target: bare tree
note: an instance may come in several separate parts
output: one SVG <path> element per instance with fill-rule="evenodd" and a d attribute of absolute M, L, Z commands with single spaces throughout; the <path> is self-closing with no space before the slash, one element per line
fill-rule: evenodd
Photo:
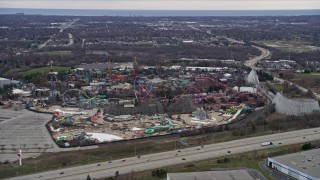
<path fill-rule="evenodd" d="M 15 144 L 11 144 L 13 152 L 14 151 L 16 150 L 15 146 L 17 145 Z"/>
<path fill-rule="evenodd" d="M 47 150 L 50 145 L 48 144 L 43 145 L 46 147 Z"/>
<path fill-rule="evenodd" d="M 0 147 L 1 145 L 1 150 L 3 154 L 5 149 L 7 149 L 3 146 L 7 146 L 5 144 L 1 144 Z"/>

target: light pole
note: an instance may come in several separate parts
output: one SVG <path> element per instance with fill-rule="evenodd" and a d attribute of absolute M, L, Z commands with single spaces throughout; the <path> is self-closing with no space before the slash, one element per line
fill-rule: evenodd
<path fill-rule="evenodd" d="M 19 148 L 19 152 L 17 154 L 19 158 L 19 166 L 22 166 L 22 160 L 21 155 L 22 157 L 22 152 Z"/>
<path fill-rule="evenodd" d="M 214 133 L 212 133 L 212 143 L 214 143 Z"/>
<path fill-rule="evenodd" d="M 34 163 L 35 161 L 35 174 L 37 171 L 37 161 L 35 159 Z"/>
<path fill-rule="evenodd" d="M 34 164 L 35 174 L 37 171 L 37 164 L 36 157 L 38 156 L 34 156 L 32 157 L 34 160 Z"/>

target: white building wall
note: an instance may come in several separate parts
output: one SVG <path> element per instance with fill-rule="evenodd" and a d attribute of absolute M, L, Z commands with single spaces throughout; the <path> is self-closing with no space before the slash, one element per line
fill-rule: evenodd
<path fill-rule="evenodd" d="M 11 83 L 12 82 L 8 79 L 2 78 L 0 78 L 0 88 L 3 88 L 4 85 L 10 85 Z"/>
<path fill-rule="evenodd" d="M 268 165 L 269 167 L 269 163 L 272 162 L 272 166 L 271 168 L 275 169 L 294 178 L 300 180 L 316 180 L 318 179 L 313 177 L 296 170 L 279 162 L 276 161 L 271 158 L 268 158 Z"/>
<path fill-rule="evenodd" d="M 168 173 L 167 174 L 167 180 L 170 180 L 170 177 Z"/>
<path fill-rule="evenodd" d="M 273 104 L 275 104 L 276 111 L 279 113 L 289 115 L 300 115 L 306 113 L 311 113 L 314 111 L 319 111 L 320 109 L 320 107 L 317 100 L 312 99 L 300 98 L 294 99 L 290 99 L 284 96 L 280 93 L 277 93 L 275 97 L 272 101 Z"/>

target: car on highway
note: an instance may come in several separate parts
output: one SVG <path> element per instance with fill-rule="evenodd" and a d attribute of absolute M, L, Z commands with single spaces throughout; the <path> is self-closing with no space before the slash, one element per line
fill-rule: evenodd
<path fill-rule="evenodd" d="M 231 153 L 231 151 L 227 151 L 227 153 Z"/>
<path fill-rule="evenodd" d="M 269 142 L 265 142 L 261 143 L 261 146 L 266 146 L 273 145 L 273 143 L 268 141 Z"/>
<path fill-rule="evenodd" d="M 186 158 L 182 158 L 182 160 L 186 160 Z"/>
<path fill-rule="evenodd" d="M 64 172 L 60 172 L 60 174 L 64 174 Z"/>
<path fill-rule="evenodd" d="M 181 152 L 181 150 L 176 151 L 179 152 Z"/>
<path fill-rule="evenodd" d="M 123 162 L 124 162 L 127 160 L 125 159 L 120 160 Z"/>
<path fill-rule="evenodd" d="M 146 161 L 150 161 L 149 157 L 147 160 L 146 158 Z"/>

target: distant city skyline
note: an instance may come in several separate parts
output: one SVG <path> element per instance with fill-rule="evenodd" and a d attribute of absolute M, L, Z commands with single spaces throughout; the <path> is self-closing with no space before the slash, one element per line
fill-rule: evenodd
<path fill-rule="evenodd" d="M 316 9 L 320 9 L 320 0 L 197 0 L 185 0 L 187 1 L 179 0 L 86 0 L 65 0 L 67 1 L 59 0 L 0 0 L 0 8 L 21 8 L 44 9 L 99 9 L 122 10 L 297 10 Z"/>

